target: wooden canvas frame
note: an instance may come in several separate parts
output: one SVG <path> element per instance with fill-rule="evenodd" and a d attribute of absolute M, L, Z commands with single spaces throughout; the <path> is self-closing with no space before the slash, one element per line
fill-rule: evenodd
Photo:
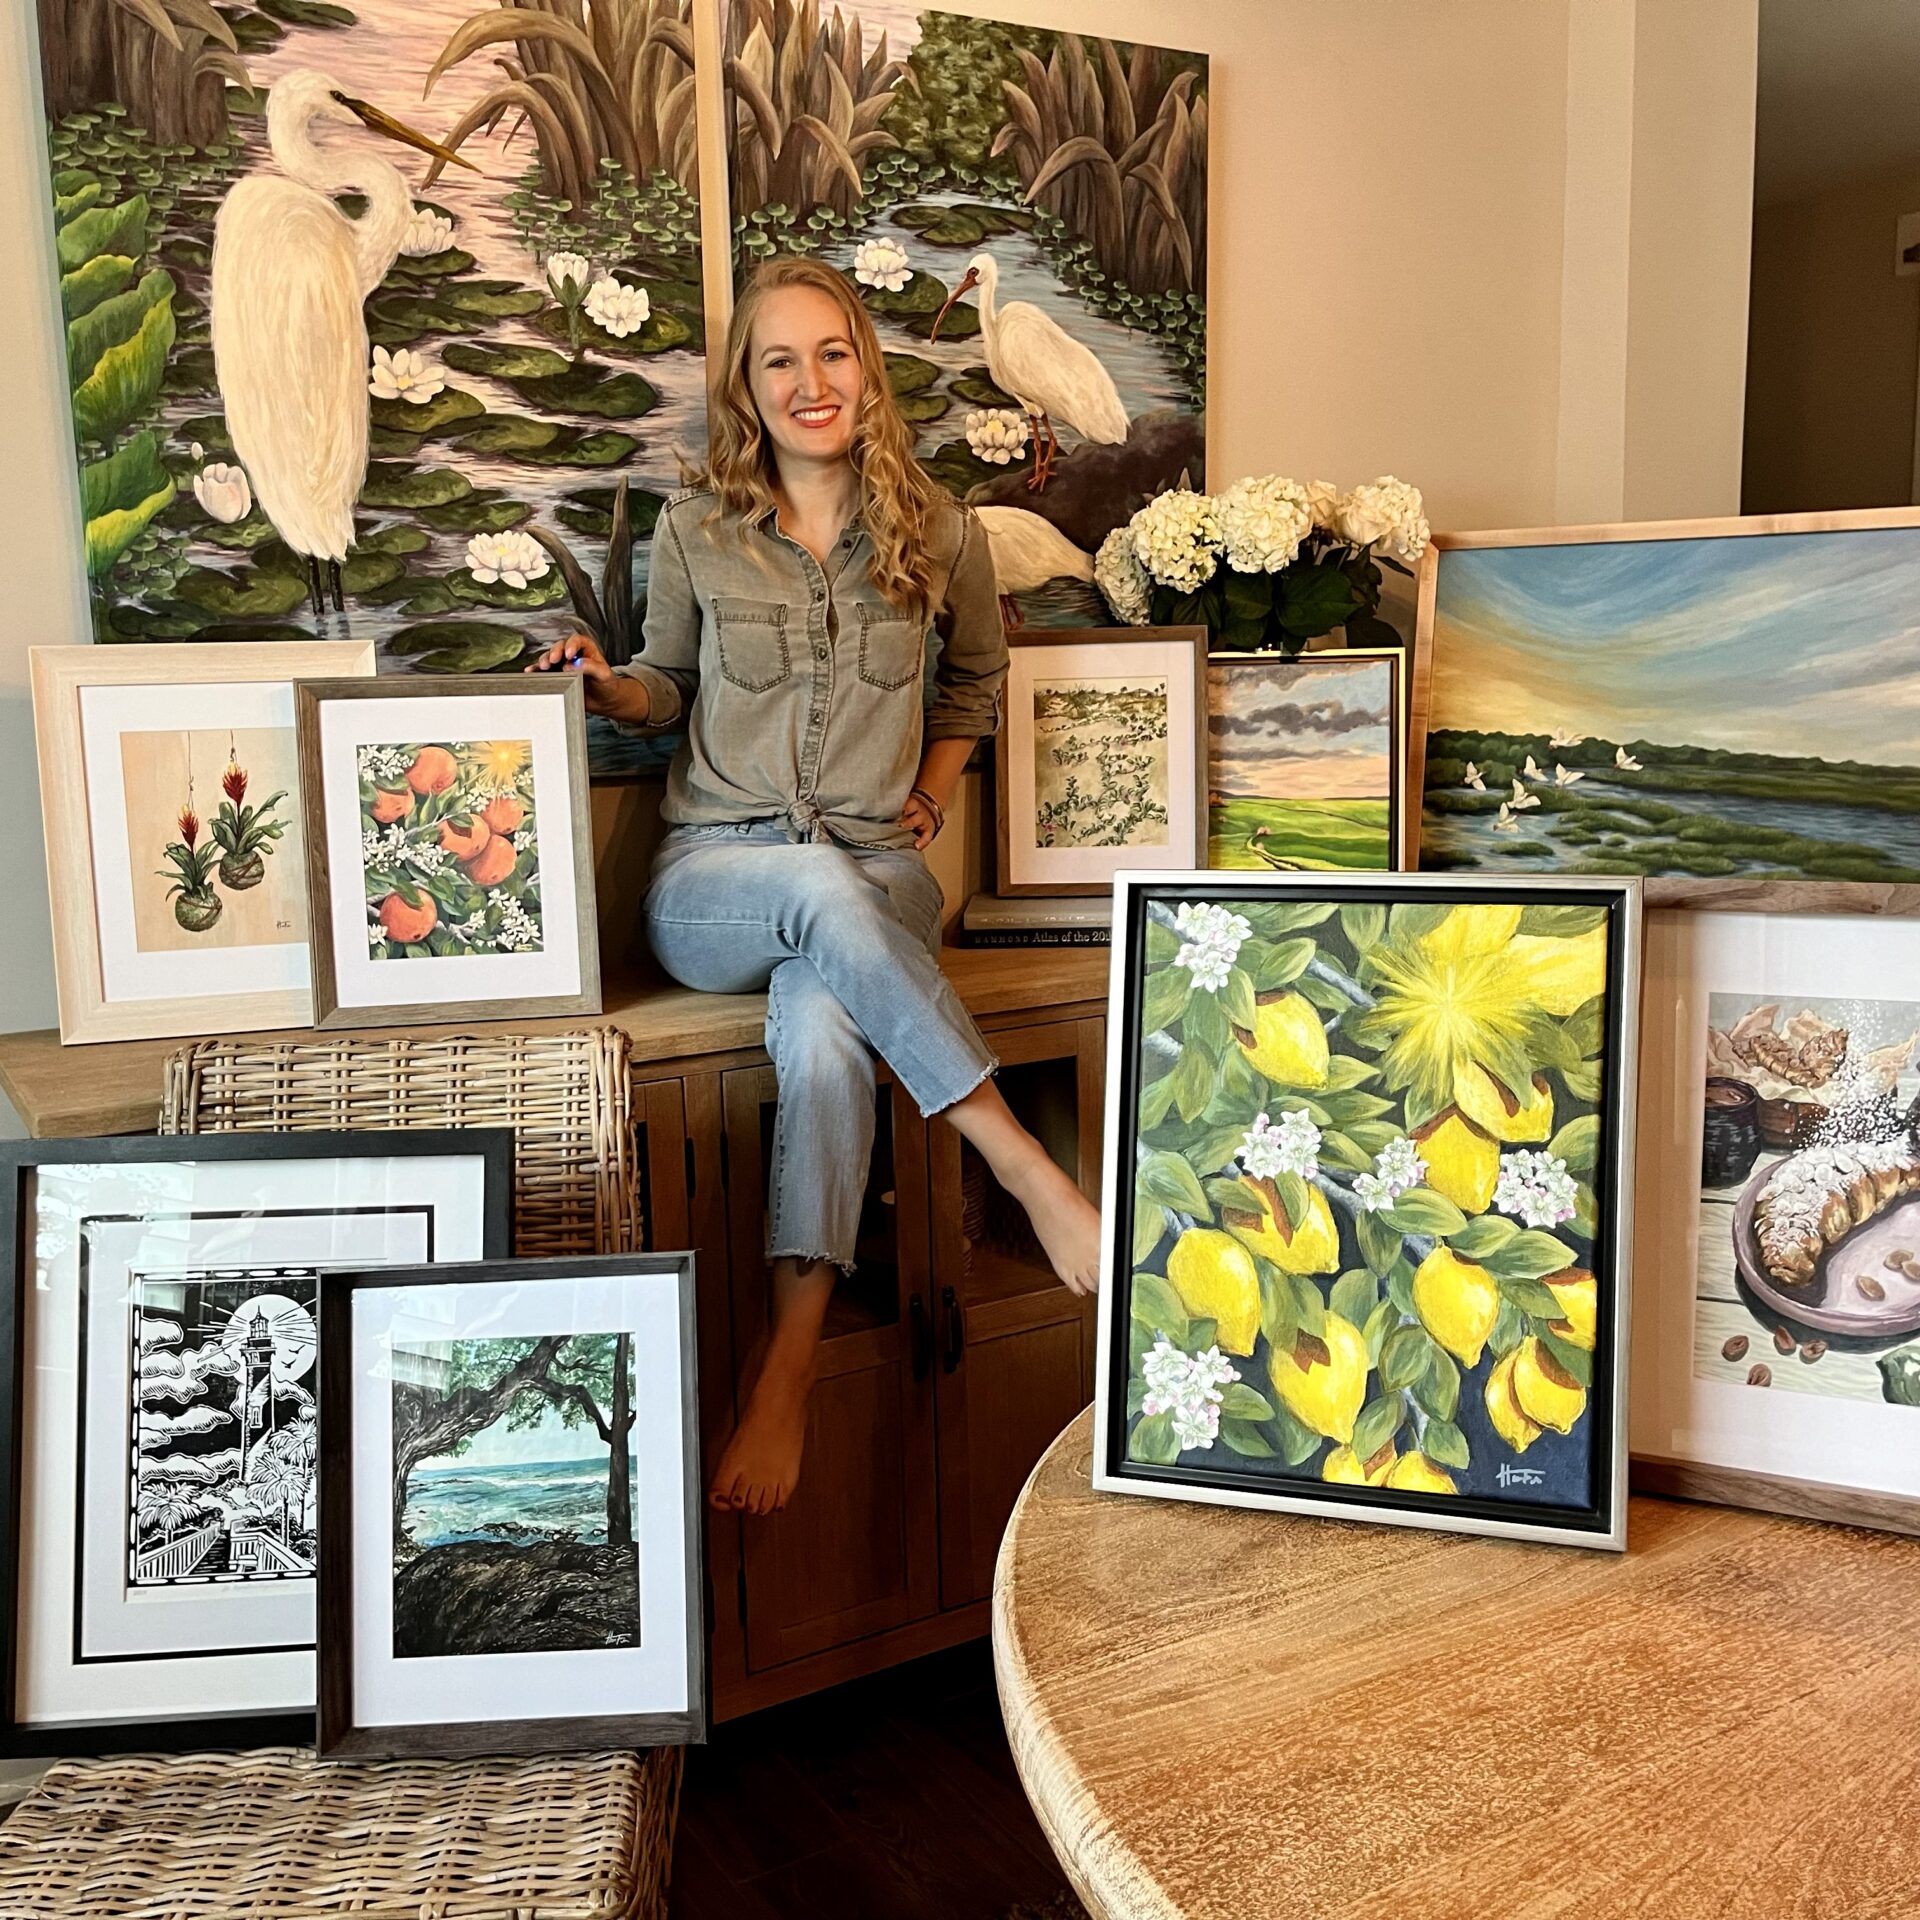
<path fill-rule="evenodd" d="M 374 681 L 306 681 L 296 690 L 296 722 L 307 835 L 314 1027 L 328 1029 L 599 1014 L 602 1002 L 594 882 L 584 691 L 577 675 L 474 675 L 436 679 L 387 677 Z M 371 699 L 407 699 L 429 704 L 459 698 L 559 700 L 563 702 L 569 789 L 565 814 L 570 822 L 579 982 L 574 992 L 504 998 L 429 999 L 344 1007 L 339 1003 L 332 921 L 332 878 L 326 840 L 328 822 L 319 712 L 326 703 Z"/>
<path fill-rule="evenodd" d="M 1544 527 L 1435 534 L 1417 569 L 1415 663 L 1407 779 L 1416 828 L 1421 821 L 1427 737 L 1432 715 L 1433 635 L 1440 557 L 1443 552 L 1544 546 L 1692 540 L 1920 528 L 1920 506 L 1557 527 Z M 1684 906 L 1701 909 L 1920 915 L 1920 884 L 1857 882 L 1794 878 L 1649 876 L 1642 881 L 1646 906 Z M 1412 865 L 1418 866 L 1419 834 L 1415 832 Z"/>
<path fill-rule="evenodd" d="M 1005 634 L 1009 649 L 1095 645 L 1120 647 L 1145 643 L 1191 645 L 1193 649 L 1192 697 L 1195 720 L 1194 844 L 1189 857 L 1196 862 L 1205 856 L 1207 776 L 1206 691 L 1207 630 L 1204 626 L 1120 627 L 1108 628 L 1015 628 Z M 994 778 L 996 829 L 996 891 L 1002 898 L 1092 896 L 1107 893 L 1112 882 L 1107 878 L 1070 882 L 1012 882 L 1009 878 L 1011 859 L 1011 712 L 1004 712 L 994 738 Z M 1125 863 L 1129 848 L 1112 849 L 1116 869 Z"/>
<path fill-rule="evenodd" d="M 703 1508 L 696 1358 L 694 1254 L 630 1253 L 323 1274 L 321 1285 L 320 1560 L 318 1753 L 325 1758 L 355 1759 L 637 1748 L 665 1744 L 704 1744 L 708 1727 Z M 570 1279 L 615 1279 L 643 1274 L 672 1275 L 677 1287 L 679 1414 L 683 1469 L 684 1595 L 687 1709 L 680 1711 L 562 1718 L 363 1725 L 357 1719 L 353 1672 L 356 1635 L 353 1458 L 363 1441 L 352 1428 L 354 1302 L 380 1289 L 499 1284 L 563 1287 Z M 489 1655 L 475 1653 L 466 1687 L 483 1689 Z"/>
<path fill-rule="evenodd" d="M 109 1001 L 104 986 L 81 712 L 81 693 L 91 687 L 290 684 L 304 677 L 373 676 L 375 663 L 373 643 L 294 641 L 37 647 L 29 655 L 60 1029 L 62 1044 L 184 1036 L 307 1025 L 313 1004 L 308 986 L 204 997 Z"/>

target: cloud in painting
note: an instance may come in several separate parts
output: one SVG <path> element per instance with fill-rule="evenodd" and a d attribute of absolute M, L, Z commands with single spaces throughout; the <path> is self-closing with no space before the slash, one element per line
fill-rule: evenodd
<path fill-rule="evenodd" d="M 1341 736 L 1365 727 L 1385 725 L 1386 711 L 1349 706 L 1337 698 L 1327 698 L 1305 703 L 1288 701 L 1259 706 L 1244 712 L 1216 712 L 1209 717 L 1214 736 L 1250 736 L 1278 732 L 1290 735 Z"/>
<path fill-rule="evenodd" d="M 178 1416 L 159 1410 L 143 1410 L 139 1424 L 139 1445 L 143 1451 L 155 1451 L 183 1435 L 207 1433 L 235 1423 L 231 1412 L 206 1404 L 190 1406 Z"/>
<path fill-rule="evenodd" d="M 207 1389 L 207 1380 L 215 1377 L 238 1380 L 240 1363 L 234 1350 L 217 1343 L 179 1354 L 163 1351 L 150 1351 L 142 1358 L 139 1387 L 143 1406 L 167 1400 L 183 1403 L 198 1399 Z"/>
<path fill-rule="evenodd" d="M 240 1462 L 239 1449 L 228 1449 L 210 1454 L 180 1455 L 143 1459 L 138 1466 L 142 1485 L 158 1480 L 199 1485 L 224 1487 L 237 1478 Z"/>

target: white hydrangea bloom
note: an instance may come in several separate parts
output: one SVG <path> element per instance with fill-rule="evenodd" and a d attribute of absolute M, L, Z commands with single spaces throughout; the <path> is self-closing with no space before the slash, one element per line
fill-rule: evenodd
<path fill-rule="evenodd" d="M 1374 482 L 1355 487 L 1341 498 L 1334 510 L 1333 531 L 1354 546 L 1379 545 L 1383 551 L 1407 564 L 1419 560 L 1431 537 L 1420 490 L 1391 476 L 1384 476 Z"/>
<path fill-rule="evenodd" d="M 1236 960 L 1241 943 L 1251 934 L 1251 924 L 1243 917 L 1215 904 L 1182 903 L 1175 913 L 1175 926 L 1184 938 L 1173 963 L 1192 972 L 1194 989 L 1217 993 L 1223 987 Z"/>
<path fill-rule="evenodd" d="M 1304 1112 L 1295 1110 L 1282 1113 L 1277 1124 L 1270 1123 L 1268 1113 L 1259 1113 L 1253 1126 L 1244 1133 L 1238 1156 L 1247 1173 L 1256 1178 L 1272 1178 L 1284 1172 L 1311 1179 L 1318 1173 L 1318 1153 L 1322 1139 L 1321 1129 Z"/>
<path fill-rule="evenodd" d="M 392 350 L 377 345 L 373 350 L 373 365 L 368 390 L 377 398 L 402 400 L 415 405 L 425 404 L 443 389 L 446 383 L 440 369 L 424 355 L 405 348 Z"/>
<path fill-rule="evenodd" d="M 1009 407 L 971 410 L 965 417 L 964 432 L 969 448 L 979 458 L 992 464 L 1007 465 L 1024 456 L 1029 440 L 1029 425 L 1024 412 Z"/>
<path fill-rule="evenodd" d="M 1152 585 L 1136 554 L 1129 525 L 1111 529 L 1094 556 L 1093 579 L 1114 615 L 1129 625 L 1147 625 L 1151 622 L 1150 600 Z"/>
<path fill-rule="evenodd" d="M 517 531 L 474 535 L 467 541 L 466 565 L 476 581 L 483 583 L 501 582 L 515 589 L 523 589 L 549 572 L 551 563 L 546 550 L 528 533 Z"/>
<path fill-rule="evenodd" d="M 1227 564 L 1242 573 L 1277 572 L 1294 560 L 1313 523 L 1307 491 L 1296 482 L 1278 475 L 1244 478 L 1214 497 L 1214 514 Z"/>
<path fill-rule="evenodd" d="M 644 288 L 633 287 L 608 275 L 598 279 L 588 291 L 585 300 L 585 309 L 590 318 L 606 333 L 621 339 L 644 326 L 650 314 L 650 299 Z"/>
<path fill-rule="evenodd" d="M 1492 1203 L 1496 1210 L 1520 1218 L 1528 1228 L 1550 1228 L 1574 1217 L 1576 1210 L 1576 1184 L 1563 1161 L 1546 1151 L 1524 1150 L 1503 1156 Z"/>
<path fill-rule="evenodd" d="M 1401 1136 L 1392 1141 L 1376 1155 L 1373 1171 L 1356 1176 L 1354 1193 L 1368 1212 L 1375 1212 L 1391 1206 L 1406 1192 L 1419 1185 L 1425 1178 L 1426 1166 L 1411 1138 Z"/>
<path fill-rule="evenodd" d="M 1182 592 L 1194 592 L 1214 575 L 1222 546 L 1211 497 L 1183 490 L 1162 492 L 1135 513 L 1129 523 L 1137 558 L 1151 579 Z"/>
<path fill-rule="evenodd" d="M 406 257 L 428 257 L 445 251 L 453 245 L 454 224 L 451 218 L 430 206 L 416 205 L 399 250 Z"/>
<path fill-rule="evenodd" d="M 908 257 L 901 245 L 890 239 L 883 238 L 859 243 L 853 255 L 854 279 L 861 284 L 896 292 L 904 287 L 910 275 Z"/>
<path fill-rule="evenodd" d="M 586 256 L 571 251 L 557 251 L 546 258 L 544 270 L 548 285 L 556 299 L 568 304 L 579 301 L 592 281 L 592 265 Z"/>

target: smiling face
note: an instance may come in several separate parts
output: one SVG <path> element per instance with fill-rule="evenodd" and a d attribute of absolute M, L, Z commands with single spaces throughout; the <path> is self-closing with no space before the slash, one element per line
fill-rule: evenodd
<path fill-rule="evenodd" d="M 769 294 L 754 321 L 747 368 L 750 393 L 780 460 L 832 461 L 846 458 L 857 422 L 863 390 L 863 372 L 842 310 L 830 295 L 809 286 L 780 286 Z"/>

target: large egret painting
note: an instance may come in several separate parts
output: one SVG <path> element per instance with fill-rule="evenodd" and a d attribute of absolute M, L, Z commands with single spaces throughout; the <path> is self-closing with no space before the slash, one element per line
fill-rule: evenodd
<path fill-rule="evenodd" d="M 886 349 L 891 387 L 918 434 L 919 457 L 955 494 L 982 507 L 1009 616 L 1037 625 L 1106 626 L 1111 619 L 1090 579 L 1101 539 L 1152 495 L 1184 481 L 1204 488 L 1208 59 L 1203 55 L 915 8 L 904 0 L 727 0 L 727 113 L 736 272 L 776 252 L 811 251 L 855 277 Z"/>
<path fill-rule="evenodd" d="M 532 650 L 584 624 L 620 659 L 632 648 L 653 512 L 706 445 L 690 0 L 523 0 L 66 0 L 39 8 L 57 249 L 96 640 L 375 639 L 382 671 L 514 671 Z"/>

